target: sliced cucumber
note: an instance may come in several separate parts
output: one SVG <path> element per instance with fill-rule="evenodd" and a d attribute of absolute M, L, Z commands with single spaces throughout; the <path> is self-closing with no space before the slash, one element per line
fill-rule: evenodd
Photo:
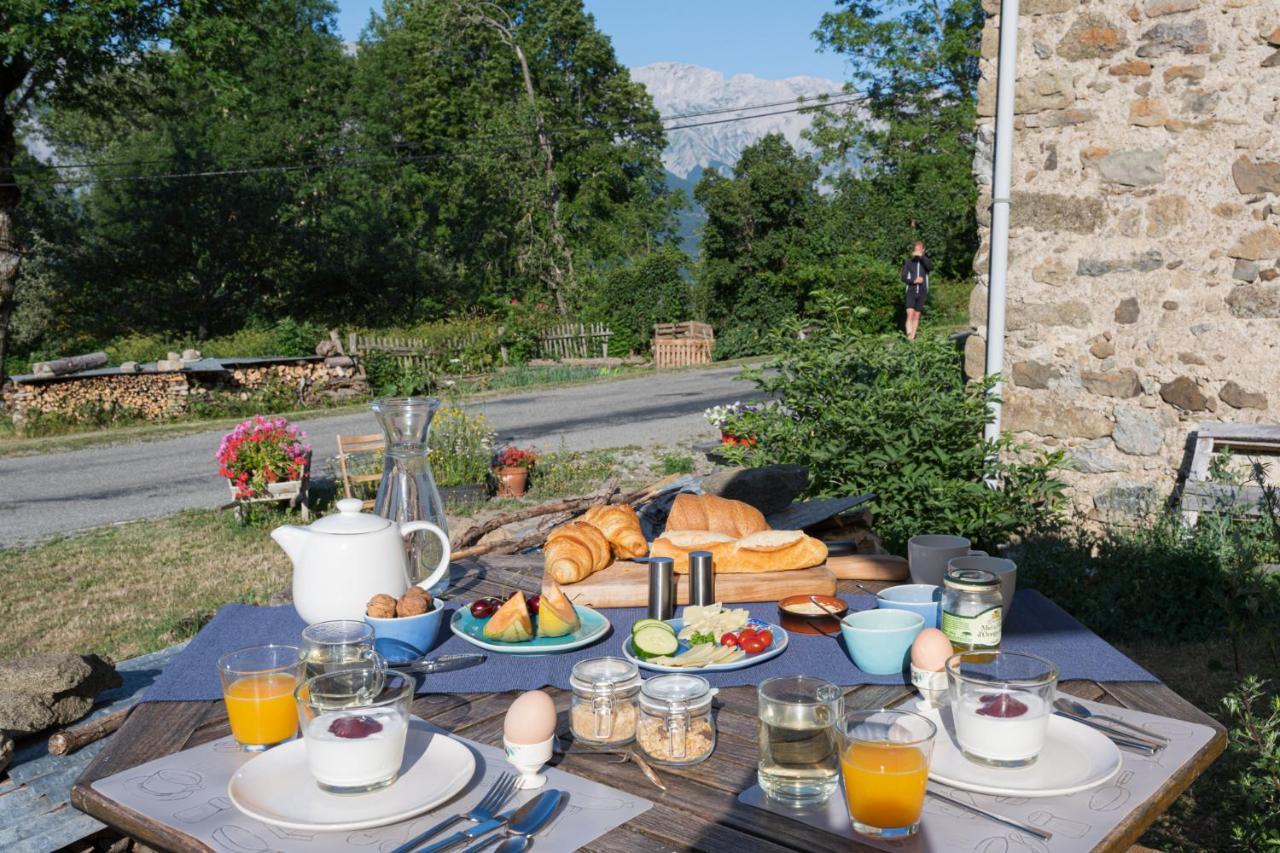
<path fill-rule="evenodd" d="M 645 658 L 671 655 L 678 650 L 678 642 L 674 633 L 664 627 L 648 625 L 635 632 L 632 637 L 632 646 L 640 657 Z"/>
<path fill-rule="evenodd" d="M 676 631 L 672 626 L 665 622 L 657 619 L 649 618 L 643 618 L 635 622 L 631 628 L 631 632 L 633 636 L 646 627 L 658 627 L 664 629 L 669 632 L 674 636 Z"/>

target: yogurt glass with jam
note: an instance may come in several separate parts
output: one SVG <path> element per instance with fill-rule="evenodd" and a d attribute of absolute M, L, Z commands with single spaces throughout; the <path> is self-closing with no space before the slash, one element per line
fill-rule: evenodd
<path fill-rule="evenodd" d="M 322 790 L 339 794 L 363 793 L 386 787 L 395 781 L 402 766 L 415 681 L 399 674 L 383 672 L 370 665 L 316 676 L 301 684 L 295 693 L 310 773 Z"/>
<path fill-rule="evenodd" d="M 1043 748 L 1056 691 L 1059 669 L 1053 662 L 1031 654 L 1003 651 L 969 651 L 950 656 L 945 665 L 949 686 L 948 697 L 958 745 L 968 759 L 991 767 L 1012 768 L 1029 766 L 1035 762 Z"/>

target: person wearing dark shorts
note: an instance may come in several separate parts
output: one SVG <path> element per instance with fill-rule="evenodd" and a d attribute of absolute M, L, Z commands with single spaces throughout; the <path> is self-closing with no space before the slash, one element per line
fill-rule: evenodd
<path fill-rule="evenodd" d="M 929 275 L 933 264 L 925 252 L 925 247 L 923 241 L 917 241 L 914 246 L 912 255 L 903 266 L 900 274 L 905 290 L 904 294 L 906 309 L 905 331 L 908 339 L 914 340 L 928 294 Z"/>

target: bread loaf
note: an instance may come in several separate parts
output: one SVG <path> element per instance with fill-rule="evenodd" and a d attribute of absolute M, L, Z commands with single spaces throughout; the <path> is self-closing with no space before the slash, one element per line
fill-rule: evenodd
<path fill-rule="evenodd" d="M 688 555 L 694 551 L 706 551 L 711 552 L 716 573 L 722 574 L 796 570 L 819 565 L 827 558 L 827 548 L 824 543 L 799 531 L 778 531 L 768 530 L 737 539 L 710 531 L 668 531 L 654 541 L 650 555 L 673 557 L 675 571 L 680 574 L 689 572 Z"/>
<path fill-rule="evenodd" d="M 566 584 L 578 582 L 611 564 L 612 554 L 609 544 L 604 535 L 594 526 L 584 522 L 574 521 L 553 530 L 548 534 L 544 547 L 544 565 L 546 573 L 559 583 Z"/>
<path fill-rule="evenodd" d="M 582 521 L 596 527 L 605 537 L 613 548 L 615 556 L 620 559 L 645 556 L 650 548 L 644 537 L 638 517 L 633 507 L 628 504 L 619 505 L 598 505 L 590 507 L 582 517 Z"/>
<path fill-rule="evenodd" d="M 682 493 L 675 499 L 667 521 L 666 530 L 708 530 L 738 538 L 770 529 L 761 511 L 743 502 L 710 495 L 696 495 Z"/>

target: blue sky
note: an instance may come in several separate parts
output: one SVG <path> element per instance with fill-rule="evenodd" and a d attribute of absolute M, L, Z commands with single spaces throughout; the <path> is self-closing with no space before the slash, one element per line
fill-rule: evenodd
<path fill-rule="evenodd" d="M 585 0 L 586 9 L 595 16 L 598 26 L 611 37 L 621 62 L 631 68 L 660 61 L 678 61 L 709 67 L 730 75 L 744 72 L 767 78 L 809 75 L 845 82 L 844 63 L 837 55 L 819 52 L 811 34 L 824 12 L 834 9 L 833 0 Z M 354 40 L 368 20 L 371 8 L 381 7 L 381 0 L 337 0 L 340 10 L 338 21 L 343 38 Z"/>

